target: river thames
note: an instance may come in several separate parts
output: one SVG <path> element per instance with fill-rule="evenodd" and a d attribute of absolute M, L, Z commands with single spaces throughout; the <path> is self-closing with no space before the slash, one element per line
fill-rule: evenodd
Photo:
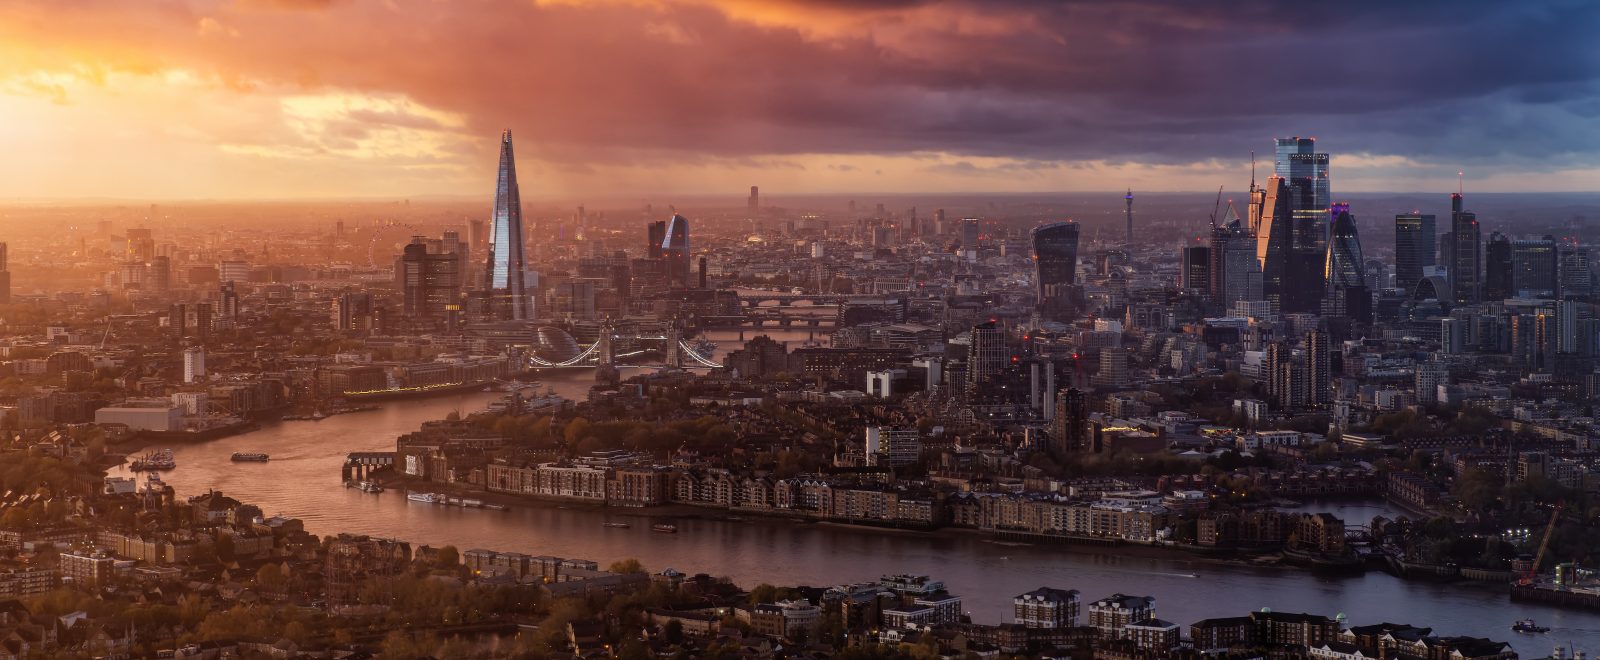
<path fill-rule="evenodd" d="M 1473 635 L 1511 642 L 1523 657 L 1545 657 L 1557 643 L 1600 651 L 1600 615 L 1509 601 L 1503 586 L 1407 582 L 1378 571 L 1350 577 L 1320 577 L 1292 568 L 1269 568 L 1131 555 L 1104 548 L 999 544 L 968 534 L 882 531 L 745 516 L 743 521 L 691 518 L 676 520 L 680 534 L 651 533 L 649 509 L 617 511 L 541 504 L 504 511 L 451 508 L 408 501 L 400 491 L 369 495 L 343 486 L 339 469 L 347 452 L 392 451 L 396 437 L 455 410 L 465 414 L 480 410 L 498 394 L 473 393 L 388 403 L 380 410 L 335 416 L 319 421 L 272 422 L 253 432 L 194 445 L 174 447 L 179 467 L 163 476 L 184 497 L 214 489 L 275 514 L 303 519 L 309 531 L 322 535 L 349 532 L 405 539 L 415 544 L 442 545 L 590 559 L 605 565 L 616 559 L 637 558 L 651 571 L 666 569 L 728 576 L 747 588 L 759 583 L 825 585 L 874 579 L 883 574 L 926 574 L 944 581 L 978 623 L 1009 622 L 1012 596 L 1042 586 L 1078 589 L 1085 603 L 1117 592 L 1156 597 L 1157 616 L 1185 626 L 1205 617 L 1238 615 L 1261 608 L 1332 615 L 1344 612 L 1355 626 L 1386 621 L 1432 626 L 1439 635 Z M 592 375 L 576 369 L 542 381 L 569 398 L 581 398 Z M 1361 522 L 1388 510 L 1379 503 L 1331 503 L 1310 505 Z M 1553 629 L 1550 635 L 1520 635 L 1509 630 L 1512 621 L 1528 616 Z M 270 453 L 268 463 L 232 463 L 229 455 L 241 451 Z M 630 528 L 602 527 L 607 519 L 633 522 Z"/>

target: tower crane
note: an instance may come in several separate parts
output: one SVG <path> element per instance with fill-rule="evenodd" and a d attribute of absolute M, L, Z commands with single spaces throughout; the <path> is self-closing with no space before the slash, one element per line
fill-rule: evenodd
<path fill-rule="evenodd" d="M 1532 584 L 1546 551 L 1563 506 L 1559 502 L 1553 510 L 1537 552 L 1533 561 L 1518 583 L 1525 586 Z"/>

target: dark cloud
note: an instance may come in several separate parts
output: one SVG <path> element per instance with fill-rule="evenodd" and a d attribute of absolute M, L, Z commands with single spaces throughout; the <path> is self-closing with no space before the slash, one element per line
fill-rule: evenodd
<path fill-rule="evenodd" d="M 1600 47 L 1591 34 L 1600 23 L 1600 3 L 1585 0 L 1239 1 L 1138 0 L 1097 2 L 1061 0 L 789 0 L 581 5 L 476 0 L 412 4 L 400 12 L 376 1 L 242 0 L 189 6 L 179 30 L 143 19 L 137 48 L 156 49 L 161 59 L 210 62 L 226 78 L 407 95 L 428 106 L 462 114 L 484 136 L 514 126 L 525 152 L 552 160 L 596 162 L 817 153 L 876 154 L 939 151 L 972 157 L 1003 156 L 1029 161 L 1094 160 L 1185 163 L 1267 150 L 1273 135 L 1315 134 L 1330 151 L 1401 155 L 1435 161 L 1593 164 L 1600 149 Z M 114 38 L 131 26 L 115 12 L 95 12 L 69 24 Z M 240 34 L 227 40 L 194 38 L 191 16 L 213 14 Z M 264 11 L 262 5 L 320 9 L 314 12 Z M 391 124 L 427 120 L 413 117 L 371 117 Z"/>

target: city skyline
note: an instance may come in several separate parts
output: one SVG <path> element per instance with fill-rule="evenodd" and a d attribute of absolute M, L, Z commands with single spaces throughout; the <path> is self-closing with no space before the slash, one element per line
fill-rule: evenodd
<path fill-rule="evenodd" d="M 0 143 L 19 156 L 0 166 L 0 196 L 28 200 L 90 195 L 121 199 L 288 199 L 474 195 L 474 174 L 494 152 L 494 132 L 509 126 L 524 136 L 523 170 L 529 199 L 571 198 L 624 189 L 673 194 L 737 193 L 758 182 L 773 194 L 960 191 L 1206 190 L 1244 177 L 1250 154 L 1268 135 L 1317 135 L 1330 149 L 1342 192 L 1444 190 L 1465 170 L 1470 191 L 1585 191 L 1600 178 L 1593 151 L 1600 137 L 1587 120 L 1597 74 L 1585 29 L 1597 8 L 1572 2 L 1378 5 L 1348 14 L 1270 1 L 1240 8 L 1199 8 L 1152 1 L 1111 6 L 948 2 L 842 4 L 806 1 L 538 2 L 482 9 L 458 3 L 399 7 L 369 2 L 253 0 L 145 5 L 16 3 L 0 9 Z M 1318 83 L 1281 89 L 1271 104 L 1240 114 L 1245 79 L 1285 77 L 1288 68 Z M 1330 54 L 1308 69 L 1270 55 L 1308 38 Z M 1495 48 L 1528 40 L 1532 34 L 1543 48 Z"/>

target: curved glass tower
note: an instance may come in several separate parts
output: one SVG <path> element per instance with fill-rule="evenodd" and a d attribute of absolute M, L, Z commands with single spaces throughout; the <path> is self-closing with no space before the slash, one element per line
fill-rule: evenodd
<path fill-rule="evenodd" d="M 522 219 L 519 188 L 516 177 L 511 131 L 507 129 L 502 134 L 495 202 L 489 238 L 485 288 L 489 297 L 489 315 L 497 320 L 528 320 L 528 301 L 525 290 L 525 268 Z"/>

